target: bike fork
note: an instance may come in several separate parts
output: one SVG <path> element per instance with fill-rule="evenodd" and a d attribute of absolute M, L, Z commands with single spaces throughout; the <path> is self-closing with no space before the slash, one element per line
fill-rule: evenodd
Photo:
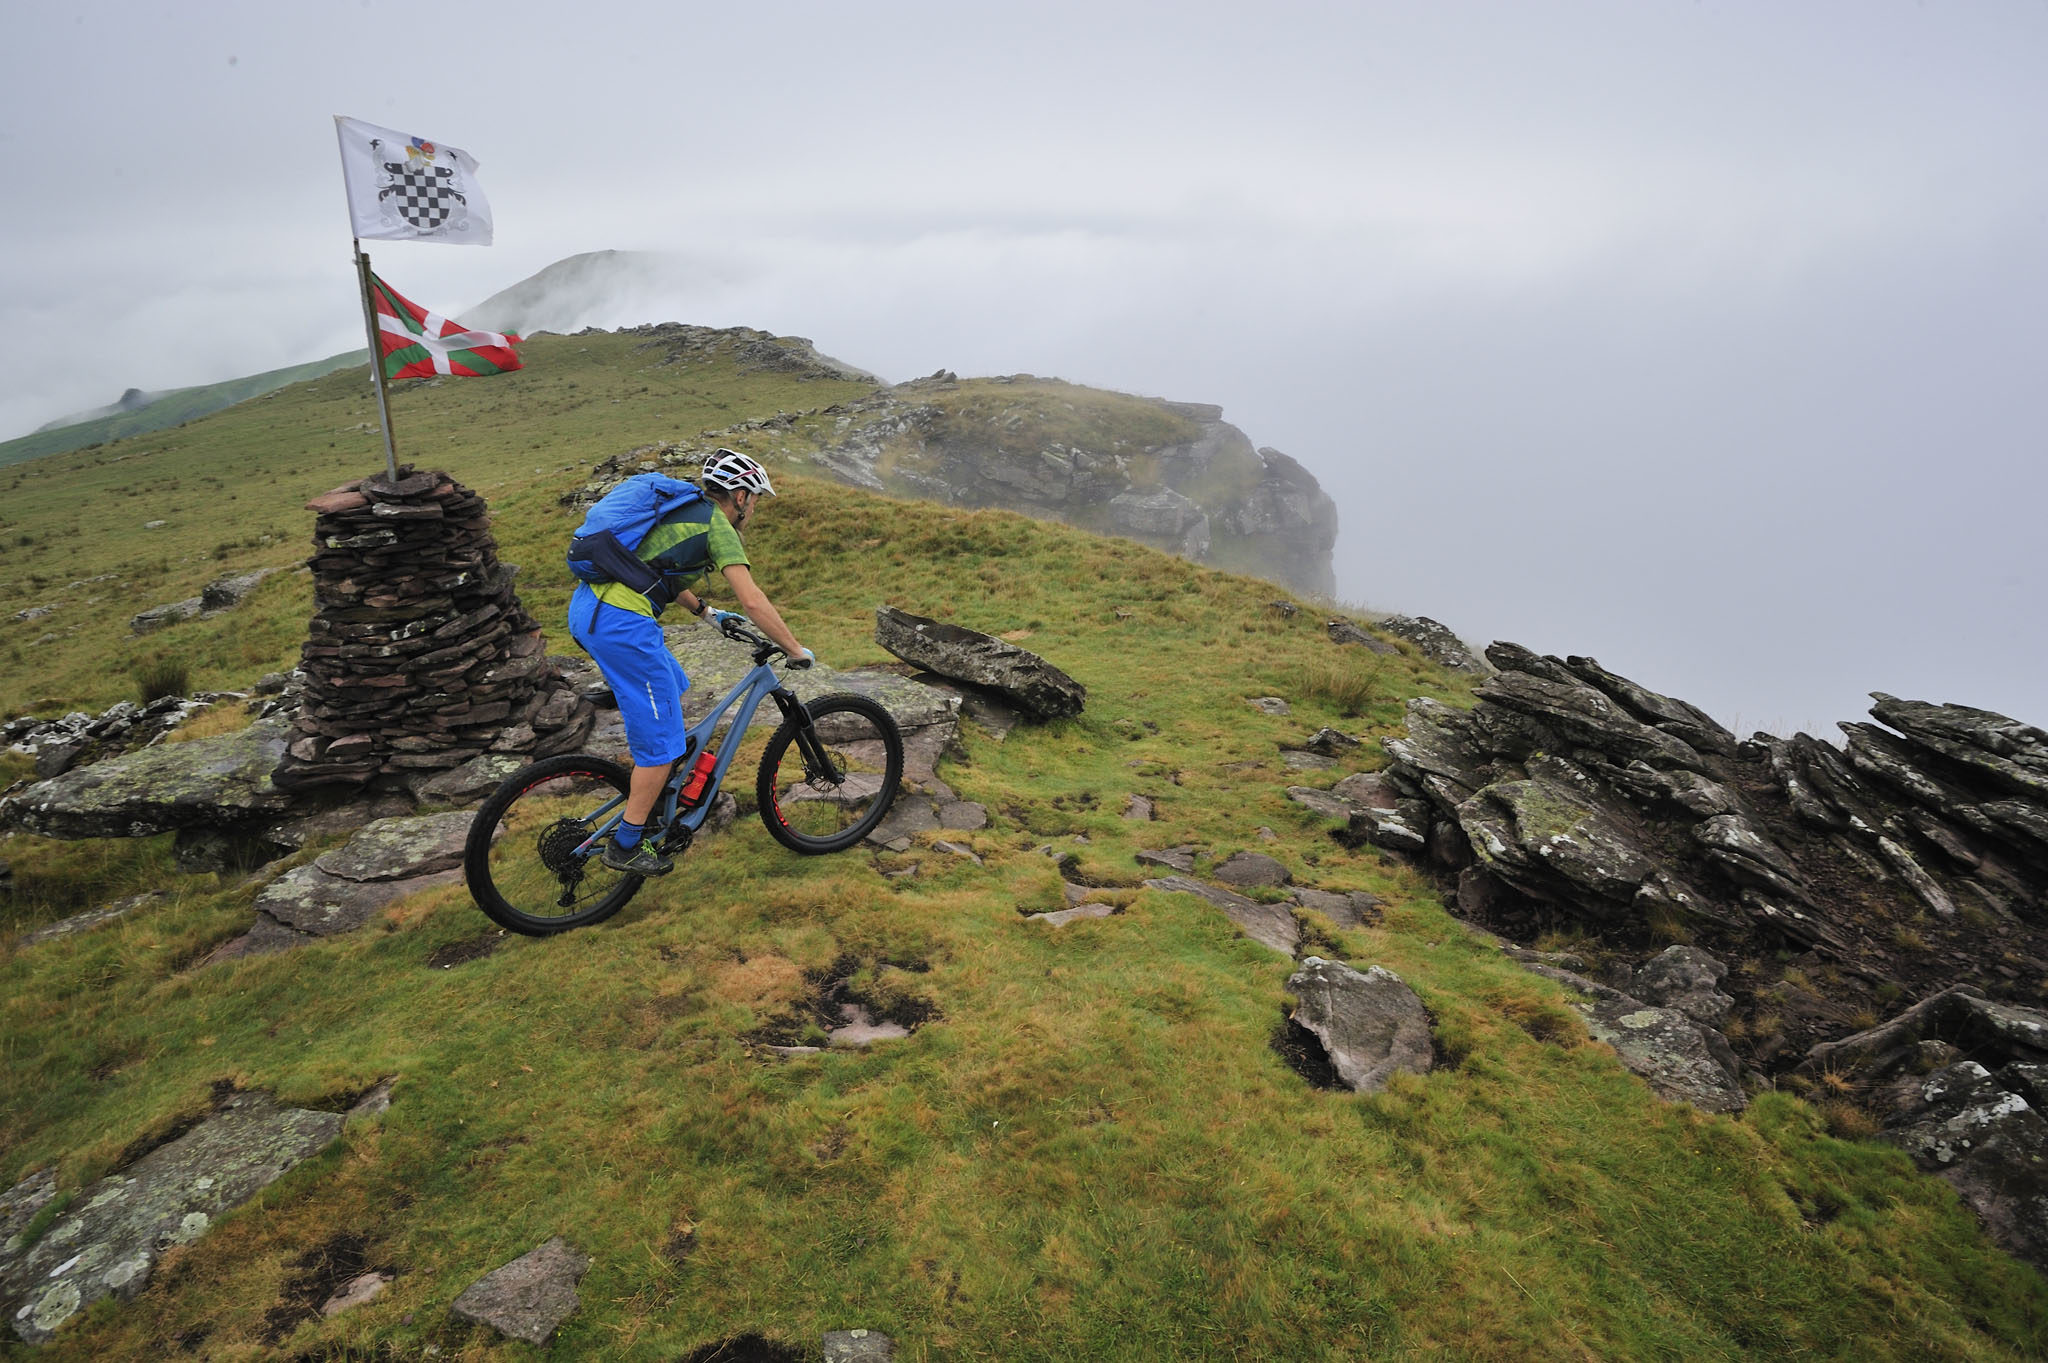
<path fill-rule="evenodd" d="M 804 763 L 806 778 L 811 780 L 822 779 L 836 784 L 844 780 L 844 774 L 821 739 L 810 714 L 799 698 L 785 688 L 778 688 L 770 693 L 786 719 L 795 729 L 796 745 Z"/>

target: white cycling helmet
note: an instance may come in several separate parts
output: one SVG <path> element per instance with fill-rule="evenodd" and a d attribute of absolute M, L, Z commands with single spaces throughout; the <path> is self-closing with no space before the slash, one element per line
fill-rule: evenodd
<path fill-rule="evenodd" d="M 764 468 L 750 456 L 728 449 L 720 448 L 707 458 L 702 471 L 702 482 L 708 486 L 728 491 L 748 491 L 760 495 L 775 496 L 774 491 Z"/>

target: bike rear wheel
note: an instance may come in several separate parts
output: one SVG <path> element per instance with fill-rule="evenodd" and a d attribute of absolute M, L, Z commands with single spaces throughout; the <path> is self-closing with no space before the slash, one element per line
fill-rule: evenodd
<path fill-rule="evenodd" d="M 761 819 L 772 837 L 792 850 L 810 856 L 853 847 L 884 820 L 898 791 L 903 769 L 903 742 L 897 725 L 883 706 L 864 696 L 841 692 L 803 703 L 811 724 L 789 719 L 773 733 L 761 760 L 756 789 Z"/>
<path fill-rule="evenodd" d="M 509 777 L 477 811 L 465 843 L 465 881 L 477 905 L 504 929 L 539 937 L 598 922 L 617 912 L 640 887 L 643 878 L 609 869 L 600 859 L 601 844 L 580 855 L 575 850 L 599 823 L 598 811 L 627 794 L 629 773 L 616 763 L 584 754 L 556 756 L 527 766 Z"/>

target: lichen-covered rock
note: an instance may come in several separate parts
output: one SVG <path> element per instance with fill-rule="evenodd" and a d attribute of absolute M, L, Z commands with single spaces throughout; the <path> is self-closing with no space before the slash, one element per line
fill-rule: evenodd
<path fill-rule="evenodd" d="M 212 1118 L 84 1191 L 34 1244 L 0 1265 L 0 1308 L 21 1340 L 41 1344 L 83 1308 L 110 1294 L 127 1301 L 142 1291 L 162 1250 L 198 1239 L 220 1217 L 329 1144 L 342 1130 L 343 1114 L 282 1108 L 264 1094 L 236 1094 Z"/>
<path fill-rule="evenodd" d="M 1631 988 L 1636 995 L 1653 1005 L 1675 1008 L 1702 1026 L 1717 1027 L 1726 1019 L 1735 1000 L 1717 987 L 1728 974 L 1728 966 L 1698 947 L 1678 945 L 1669 947 L 1636 970 Z"/>
<path fill-rule="evenodd" d="M 330 876 L 356 881 L 383 881 L 402 880 L 460 866 L 472 817 L 467 811 L 380 819 L 361 828 L 343 847 L 319 856 L 312 865 Z"/>
<path fill-rule="evenodd" d="M 8 805 L 19 826 L 50 837 L 73 838 L 146 836 L 186 828 L 253 827 L 288 810 L 291 796 L 271 783 L 270 774 L 288 742 L 289 722 L 276 718 L 258 721 L 239 732 L 177 744 L 160 745 L 72 770 L 32 786 Z"/>
<path fill-rule="evenodd" d="M 1374 622 L 1380 630 L 1415 644 L 1424 657 L 1448 669 L 1483 675 L 1492 670 L 1483 659 L 1475 656 L 1459 637 L 1446 626 L 1426 616 L 1415 617 L 1392 615 Z"/>
<path fill-rule="evenodd" d="M 1326 1053 L 1340 1083 L 1362 1094 L 1380 1091 L 1395 1072 L 1429 1074 L 1435 1058 L 1427 1011 L 1414 991 L 1395 973 L 1375 964 L 1362 973 L 1341 963 L 1309 955 L 1288 982 L 1288 990 L 1300 1000 L 1291 1019 L 1318 1039 Z"/>
<path fill-rule="evenodd" d="M 1747 1106 L 1747 1096 L 1740 1083 L 1740 1066 L 1718 1031 L 1704 1027 L 1676 1008 L 1654 1006 L 1561 968 L 1524 961 L 1524 968 L 1567 986 L 1571 1004 L 1584 1020 L 1593 1038 L 1612 1047 L 1627 1069 L 1645 1079 L 1660 1097 L 1715 1112 L 1736 1112 Z"/>
<path fill-rule="evenodd" d="M 1983 1065 L 1967 1059 L 1934 1072 L 1917 1086 L 1921 1105 L 1903 1114 L 1882 1136 L 1906 1151 L 1922 1169 L 1935 1173 L 1953 1185 L 1997 1244 L 2039 1266 L 2048 1267 L 2048 1124 L 2025 1096 L 2000 1082 Z"/>

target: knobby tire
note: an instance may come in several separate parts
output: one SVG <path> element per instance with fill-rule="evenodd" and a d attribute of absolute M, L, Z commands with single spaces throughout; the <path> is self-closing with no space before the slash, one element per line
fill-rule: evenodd
<path fill-rule="evenodd" d="M 904 762 L 902 736 L 893 718 L 878 702 L 852 693 L 836 693 L 803 703 L 822 751 L 810 748 L 814 738 L 801 733 L 797 723 L 788 719 L 772 734 L 760 763 L 756 791 L 760 816 L 770 835 L 787 848 L 807 856 L 836 852 L 855 846 L 884 820 L 899 790 Z M 823 771 L 827 762 L 846 779 L 834 784 Z"/>
<path fill-rule="evenodd" d="M 583 863 L 580 876 L 560 873 L 548 862 L 565 863 L 563 848 L 581 835 L 587 837 L 591 825 L 586 817 L 610 799 L 608 791 L 625 796 L 630 773 L 616 762 L 585 754 L 568 754 L 535 762 L 508 777 L 477 811 L 465 844 L 464 873 L 472 898 L 491 919 L 508 930 L 531 936 L 544 936 L 600 922 L 616 913 L 640 888 L 643 878 L 606 869 L 595 851 Z"/>

